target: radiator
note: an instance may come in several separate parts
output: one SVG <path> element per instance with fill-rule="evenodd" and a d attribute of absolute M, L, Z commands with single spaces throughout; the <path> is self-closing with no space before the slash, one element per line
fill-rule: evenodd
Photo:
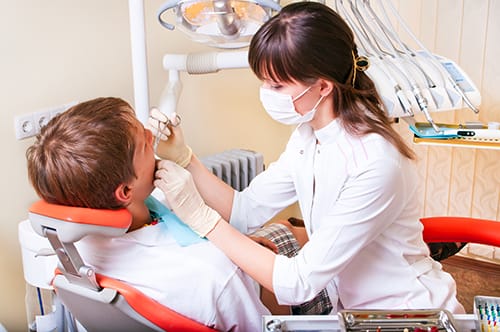
<path fill-rule="evenodd" d="M 232 149 L 219 153 L 201 158 L 200 159 L 205 166 L 214 174 L 223 181 L 236 190 L 240 191 L 246 188 L 252 179 L 258 174 L 264 170 L 263 156 L 261 153 L 244 149 Z"/>

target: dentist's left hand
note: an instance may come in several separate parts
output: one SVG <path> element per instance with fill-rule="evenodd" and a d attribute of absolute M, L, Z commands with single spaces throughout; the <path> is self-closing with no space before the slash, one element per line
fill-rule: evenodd
<path fill-rule="evenodd" d="M 199 235 L 204 238 L 217 224 L 222 218 L 217 212 L 205 204 L 194 183 L 191 173 L 175 163 L 168 160 L 162 160 L 158 162 L 158 169 L 155 174 L 156 179 L 153 184 L 163 191 L 170 206 L 178 217 Z"/>

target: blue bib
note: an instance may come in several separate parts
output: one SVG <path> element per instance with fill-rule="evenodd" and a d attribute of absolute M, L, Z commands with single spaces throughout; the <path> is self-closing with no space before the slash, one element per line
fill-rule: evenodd
<path fill-rule="evenodd" d="M 163 204 L 154 197 L 150 196 L 144 201 L 149 210 L 152 218 L 158 220 L 163 228 L 171 234 L 180 246 L 186 246 L 208 240 L 200 237 L 184 223 L 171 211 Z"/>

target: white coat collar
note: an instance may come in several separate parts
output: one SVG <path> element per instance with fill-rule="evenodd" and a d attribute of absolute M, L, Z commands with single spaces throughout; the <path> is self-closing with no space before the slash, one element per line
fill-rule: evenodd
<path fill-rule="evenodd" d="M 296 129 L 299 134 L 302 138 L 302 139 L 307 140 L 313 138 L 323 144 L 332 143 L 330 142 L 336 141 L 339 136 L 343 130 L 338 119 L 333 119 L 329 124 L 322 128 L 318 130 L 314 131 L 312 127 L 307 123 L 300 124 Z"/>

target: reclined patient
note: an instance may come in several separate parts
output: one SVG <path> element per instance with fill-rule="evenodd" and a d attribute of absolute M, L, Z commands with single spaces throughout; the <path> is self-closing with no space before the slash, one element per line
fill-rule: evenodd
<path fill-rule="evenodd" d="M 259 297 L 258 285 L 229 260 L 223 253 L 210 242 L 200 238 L 185 225 L 164 205 L 161 191 L 154 189 L 153 182 L 156 162 L 152 142 L 153 136 L 138 120 L 129 104 L 119 98 L 97 98 L 77 105 L 54 118 L 42 129 L 35 142 L 26 152 L 29 178 L 38 195 L 49 203 L 91 208 L 116 209 L 126 207 L 131 213 L 133 218 L 131 226 L 126 235 L 115 238 L 87 236 L 76 244 L 85 262 L 93 266 L 98 273 L 126 282 L 162 304 L 192 319 L 222 331 L 251 331 L 260 330 L 261 316 L 270 313 Z"/>

